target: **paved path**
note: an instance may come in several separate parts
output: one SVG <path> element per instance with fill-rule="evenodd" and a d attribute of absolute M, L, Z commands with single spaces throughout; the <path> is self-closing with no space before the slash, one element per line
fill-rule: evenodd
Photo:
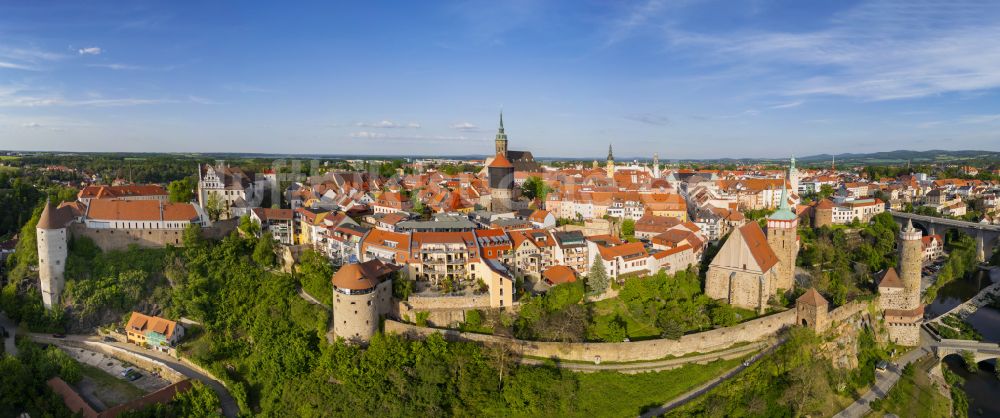
<path fill-rule="evenodd" d="M 4 312 L 0 311 L 0 326 L 4 326 L 9 336 L 3 341 L 4 345 L 4 352 L 14 356 L 18 354 L 17 348 L 15 343 L 16 325 L 8 318 Z"/>
<path fill-rule="evenodd" d="M 643 362 L 615 363 L 598 364 L 574 362 L 556 362 L 557 367 L 569 370 L 583 372 L 608 371 L 615 371 L 623 373 L 631 373 L 668 370 L 692 363 L 706 363 L 721 359 L 730 359 L 747 355 L 767 347 L 766 343 L 761 342 L 709 353 L 692 356 Z M 519 363 L 529 365 L 541 365 L 546 363 L 550 360 L 545 360 L 530 358 L 520 358 Z"/>
<path fill-rule="evenodd" d="M 901 376 L 902 370 L 906 365 L 913 362 L 927 354 L 932 352 L 930 347 L 934 339 L 921 328 L 921 346 L 908 352 L 900 358 L 897 362 L 891 363 L 886 371 L 876 373 L 876 382 L 869 391 L 851 405 L 833 417 L 838 418 L 860 418 L 865 416 L 871 411 L 870 404 L 874 400 L 884 398 L 898 381 Z"/>
<path fill-rule="evenodd" d="M 298 291 L 299 296 L 305 300 L 313 304 L 324 308 L 325 309 L 330 310 L 329 306 L 321 302 L 309 294 L 300 287 L 299 286 Z"/>
<path fill-rule="evenodd" d="M 55 338 L 48 334 L 30 333 L 29 337 L 36 341 L 58 345 L 65 340 L 70 340 L 80 342 L 94 342 L 116 347 L 130 352 L 136 355 L 154 359 L 166 364 L 182 375 L 202 382 L 214 390 L 220 399 L 224 414 L 228 417 L 236 417 L 240 411 L 236 402 L 222 383 L 214 378 L 195 369 L 173 357 L 153 350 L 146 350 L 130 344 L 117 342 L 104 342 L 96 336 L 82 335 L 69 335 L 64 338 Z"/>
<path fill-rule="evenodd" d="M 724 374 L 667 402 L 660 406 L 645 412 L 640 416 L 643 418 L 658 416 L 662 415 L 706 393 L 726 380 L 730 379 L 743 370 L 767 355 L 771 353 L 787 340 L 781 339 L 767 349 L 755 355 L 745 363 L 731 369 Z"/>

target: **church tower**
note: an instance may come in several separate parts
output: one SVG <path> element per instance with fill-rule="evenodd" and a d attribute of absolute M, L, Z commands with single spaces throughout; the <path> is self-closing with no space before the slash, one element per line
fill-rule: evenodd
<path fill-rule="evenodd" d="M 51 310 L 60 303 L 61 295 L 65 285 L 65 266 L 68 253 L 67 225 L 71 219 L 71 215 L 67 214 L 67 209 L 60 210 L 51 202 L 47 201 L 36 227 L 40 285 L 44 307 Z"/>
<path fill-rule="evenodd" d="M 658 153 L 654 153 L 653 160 L 652 174 L 654 178 L 659 178 L 660 176 L 660 168 L 659 164 Z"/>
<path fill-rule="evenodd" d="M 922 254 L 922 232 L 912 226 L 912 221 L 908 221 L 907 225 L 900 233 L 900 278 L 904 288 L 906 304 L 904 309 L 917 309 L 920 305 Z"/>
<path fill-rule="evenodd" d="M 794 276 L 798 247 L 797 237 L 798 217 L 791 210 L 788 203 L 788 194 L 787 187 L 783 187 L 779 209 L 767 218 L 767 242 L 779 260 L 777 277 L 772 290 L 782 289 L 786 291 L 791 290 L 795 283 Z"/>
<path fill-rule="evenodd" d="M 795 166 L 795 156 L 791 156 L 790 165 L 788 172 L 788 181 L 793 192 L 795 193 L 799 193 L 799 174 Z"/>
<path fill-rule="evenodd" d="M 612 146 L 613 145 L 609 144 L 609 149 L 606 164 L 606 173 L 609 178 L 613 178 L 614 170 L 614 160 Z"/>
<path fill-rule="evenodd" d="M 495 138 L 495 151 L 497 155 L 502 155 L 507 158 L 508 154 L 508 141 L 507 136 L 504 129 L 502 112 L 501 110 L 499 124 L 499 128 Z"/>

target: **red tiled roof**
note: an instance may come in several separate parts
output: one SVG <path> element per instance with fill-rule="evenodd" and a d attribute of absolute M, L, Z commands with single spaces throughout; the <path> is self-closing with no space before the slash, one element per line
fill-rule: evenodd
<path fill-rule="evenodd" d="M 797 305 L 800 303 L 817 307 L 822 306 L 827 306 L 828 302 L 819 293 L 815 288 L 811 288 L 796 300 Z"/>
<path fill-rule="evenodd" d="M 904 288 L 904 287 L 895 269 L 891 267 L 884 271 L 877 287 L 894 288 Z"/>
<path fill-rule="evenodd" d="M 377 259 L 373 259 L 362 263 L 344 265 L 334 274 L 331 280 L 332 284 L 337 288 L 353 290 L 361 290 L 373 288 L 383 281 L 384 277 L 388 274 L 398 270 L 399 267 L 388 265 Z"/>
<path fill-rule="evenodd" d="M 576 274 L 572 268 L 562 265 L 557 265 L 547 268 L 542 274 L 544 280 L 554 285 L 565 283 L 576 282 Z"/>
<path fill-rule="evenodd" d="M 778 262 L 778 258 L 767 242 L 766 236 L 757 222 L 749 222 L 738 229 L 743 239 L 761 270 L 766 272 Z"/>

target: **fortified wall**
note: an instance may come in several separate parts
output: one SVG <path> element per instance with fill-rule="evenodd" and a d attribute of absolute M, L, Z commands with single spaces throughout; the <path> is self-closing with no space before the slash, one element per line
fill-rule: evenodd
<path fill-rule="evenodd" d="M 426 312 L 428 316 L 427 320 L 429 325 L 436 327 L 446 327 L 465 321 L 465 313 L 470 310 L 481 309 L 485 310 L 492 309 L 489 294 L 467 296 L 438 296 L 412 295 L 405 301 L 398 301 L 391 315 L 396 318 L 414 320 L 418 312 Z M 516 305 L 506 308 L 516 310 Z"/>
<path fill-rule="evenodd" d="M 171 229 L 88 229 L 84 224 L 76 222 L 67 227 L 72 237 L 88 237 L 103 251 L 123 250 L 133 245 L 143 248 L 162 248 L 168 245 L 179 247 L 183 245 L 183 230 Z M 202 236 L 209 239 L 222 239 L 235 229 L 238 220 L 215 221 L 212 226 L 202 228 Z"/>
<path fill-rule="evenodd" d="M 785 311 L 752 320 L 733 326 L 683 336 L 679 340 L 661 339 L 614 343 L 591 342 L 577 343 L 547 342 L 520 340 L 492 335 L 462 332 L 456 330 L 422 327 L 391 320 L 384 321 L 384 332 L 400 334 L 412 338 L 423 338 L 434 333 L 443 334 L 446 339 L 453 341 L 468 341 L 486 344 L 510 344 L 523 356 L 547 358 L 557 358 L 562 360 L 594 362 L 598 357 L 605 362 L 624 362 L 656 360 L 671 356 L 682 356 L 694 353 L 706 353 L 726 349 L 736 344 L 758 341 L 776 334 L 780 331 L 797 323 L 797 313 L 795 309 Z M 867 302 L 852 302 L 828 312 L 831 321 L 840 322 L 867 309 Z"/>

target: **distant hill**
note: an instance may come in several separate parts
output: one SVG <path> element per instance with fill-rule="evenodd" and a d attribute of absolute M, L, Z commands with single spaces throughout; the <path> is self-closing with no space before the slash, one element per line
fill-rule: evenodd
<path fill-rule="evenodd" d="M 869 153 L 844 153 L 835 155 L 837 163 L 879 163 L 910 162 L 914 164 L 921 163 L 947 162 L 957 160 L 985 159 L 1000 160 L 1000 152 L 975 150 L 959 150 L 955 151 L 943 150 L 914 151 L 909 150 L 897 150 L 892 151 Z M 830 154 L 820 154 L 797 158 L 797 160 L 805 163 L 830 162 L 834 156 Z"/>

